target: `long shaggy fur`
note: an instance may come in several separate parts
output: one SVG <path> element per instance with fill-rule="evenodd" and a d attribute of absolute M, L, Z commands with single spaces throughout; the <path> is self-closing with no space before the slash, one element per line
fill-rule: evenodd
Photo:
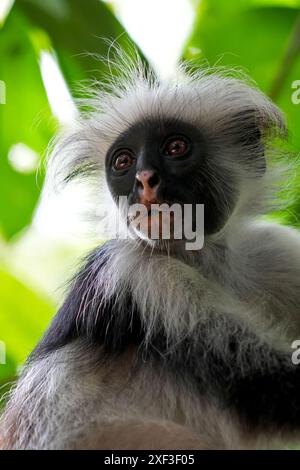
<path fill-rule="evenodd" d="M 164 448 L 245 448 L 275 445 L 276 439 L 283 438 L 281 426 L 266 429 L 245 424 L 236 405 L 240 400 L 231 382 L 284 369 L 291 375 L 289 343 L 300 330 L 299 302 L 300 298 L 300 238 L 294 230 L 256 221 L 257 216 L 268 209 L 267 201 L 272 197 L 273 176 L 256 157 L 262 152 L 267 159 L 276 156 L 276 145 L 286 133 L 284 119 L 277 107 L 254 87 L 221 71 L 189 71 L 188 63 L 181 66 L 176 77 L 165 81 L 159 79 L 140 62 L 124 55 L 118 57 L 119 75 L 109 87 L 98 86 L 84 106 L 86 110 L 73 130 L 57 138 L 49 164 L 47 182 L 63 183 L 85 176 L 91 177 L 104 192 L 103 174 L 105 155 L 116 138 L 134 124 L 150 119 L 180 119 L 196 126 L 207 142 L 208 177 L 222 205 L 226 206 L 226 174 L 233 174 L 239 196 L 236 206 L 222 230 L 206 239 L 204 248 L 199 252 L 186 252 L 180 247 L 157 250 L 137 240 L 113 241 L 101 253 L 97 252 L 75 280 L 65 309 L 73 310 L 77 331 L 84 331 L 85 338 L 74 338 L 54 351 L 32 356 L 12 394 L 0 423 L 0 447 L 7 448 L 117 448 L 150 448 L 160 445 Z M 101 346 L 93 344 L 93 335 L 100 322 L 104 322 L 107 336 L 116 315 L 121 315 L 118 306 L 127 304 L 128 295 L 137 309 L 143 335 L 143 344 L 134 344 L 120 355 L 106 356 L 105 337 Z M 113 305 L 113 316 L 106 321 L 103 313 L 107 305 Z M 260 138 L 252 140 L 254 124 Z M 153 437 L 161 432 L 161 445 Z M 133 312 L 126 329 L 135 321 Z M 213 361 L 220 355 L 224 360 L 217 364 Z M 223 191 L 217 180 L 222 179 Z M 219 378 L 226 369 L 226 376 Z M 142 360 L 138 359 L 142 348 Z"/>

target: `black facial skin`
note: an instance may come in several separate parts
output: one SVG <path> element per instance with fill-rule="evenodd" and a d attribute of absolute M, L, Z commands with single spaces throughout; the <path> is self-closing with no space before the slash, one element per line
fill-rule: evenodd
<path fill-rule="evenodd" d="M 138 188 L 139 183 L 136 178 L 136 172 L 144 170 L 153 170 L 159 185 L 157 191 L 157 199 L 159 203 L 166 203 L 193 204 L 204 204 L 205 226 L 205 234 L 211 234 L 216 232 L 223 226 L 234 206 L 235 200 L 235 185 L 233 177 L 225 174 L 212 161 L 208 162 L 208 144 L 202 134 L 196 127 L 178 120 L 148 120 L 134 125 L 121 135 L 108 151 L 106 159 L 106 174 L 109 187 L 116 202 L 119 196 L 127 196 L 129 205 L 140 202 Z M 171 155 L 165 150 L 169 142 L 177 141 L 185 143 L 185 150 L 181 156 Z M 118 156 L 122 156 L 117 163 L 120 168 L 116 169 L 115 164 Z"/>

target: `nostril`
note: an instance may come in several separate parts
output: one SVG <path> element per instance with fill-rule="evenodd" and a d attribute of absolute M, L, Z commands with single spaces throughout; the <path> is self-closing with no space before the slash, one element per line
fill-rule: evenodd
<path fill-rule="evenodd" d="M 148 180 L 148 186 L 149 184 L 150 188 L 153 188 L 158 185 L 160 181 L 159 177 L 157 173 L 154 173 Z"/>
<path fill-rule="evenodd" d="M 145 188 L 144 187 L 144 185 L 142 181 L 138 179 L 136 179 L 136 183 L 138 188 L 141 189 Z"/>
<path fill-rule="evenodd" d="M 151 170 L 152 171 L 144 170 L 146 171 L 139 172 L 136 174 L 137 186 L 138 188 L 143 189 L 149 188 L 152 189 L 156 187 L 160 182 L 160 178 L 158 174 L 158 173 L 155 172 Z"/>

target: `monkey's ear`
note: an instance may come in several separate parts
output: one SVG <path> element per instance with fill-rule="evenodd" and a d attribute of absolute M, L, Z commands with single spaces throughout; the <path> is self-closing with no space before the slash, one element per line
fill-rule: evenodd
<path fill-rule="evenodd" d="M 236 113 L 234 119 L 239 130 L 239 135 L 240 141 L 247 145 L 251 145 L 256 144 L 257 141 L 264 141 L 275 138 L 287 138 L 287 131 L 286 122 L 283 114 L 273 103 L 268 100 L 265 100 L 264 105 L 256 107 L 249 107 Z"/>
<path fill-rule="evenodd" d="M 285 117 L 283 113 L 271 100 L 264 96 L 262 103 L 258 103 L 258 105 L 255 111 L 255 120 L 257 125 L 260 129 L 262 137 L 265 139 L 270 139 L 277 138 L 286 139 L 288 134 L 287 131 L 287 125 Z"/>
<path fill-rule="evenodd" d="M 266 162 L 265 155 L 267 148 L 274 139 L 285 139 L 287 136 L 287 129 L 284 117 L 280 110 L 269 100 L 264 99 L 260 106 L 249 107 L 237 113 L 234 118 L 238 131 L 236 137 L 236 144 L 241 145 L 243 152 L 248 155 L 252 167 L 254 166 L 258 173 L 264 173 L 266 169 Z"/>

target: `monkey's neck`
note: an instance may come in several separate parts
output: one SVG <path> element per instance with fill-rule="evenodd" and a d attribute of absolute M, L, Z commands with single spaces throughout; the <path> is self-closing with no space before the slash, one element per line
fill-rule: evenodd
<path fill-rule="evenodd" d="M 149 246 L 146 241 L 142 241 L 143 252 L 149 254 L 149 256 L 164 256 L 174 258 L 193 267 L 201 267 L 209 270 L 213 265 L 221 263 L 224 261 L 226 251 L 228 248 L 228 244 L 226 236 L 224 233 L 205 237 L 203 246 L 201 249 L 193 250 L 186 248 L 186 242 L 181 240 L 169 242 L 167 241 L 157 243 L 153 246 Z M 140 244 L 138 250 L 140 250 Z"/>

